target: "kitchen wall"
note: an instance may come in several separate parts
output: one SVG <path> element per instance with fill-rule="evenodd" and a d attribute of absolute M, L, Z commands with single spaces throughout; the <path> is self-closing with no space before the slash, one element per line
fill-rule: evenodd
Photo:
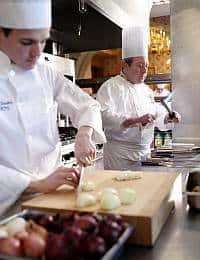
<path fill-rule="evenodd" d="M 174 129 L 174 137 L 178 140 L 186 139 L 192 142 L 200 142 L 200 66 L 200 46 L 199 48 L 200 40 L 200 0 L 171 0 L 171 28 L 172 50 L 172 82 L 174 94 L 173 100 L 174 108 L 182 114 L 182 123 Z"/>

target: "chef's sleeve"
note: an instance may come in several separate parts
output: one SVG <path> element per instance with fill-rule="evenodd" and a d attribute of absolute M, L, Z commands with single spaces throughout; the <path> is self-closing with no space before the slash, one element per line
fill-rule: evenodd
<path fill-rule="evenodd" d="M 0 165 L 0 216 L 4 214 L 17 200 L 28 186 L 31 180 L 31 177 L 21 172 L 14 169 L 9 168 L 2 165 Z"/>
<path fill-rule="evenodd" d="M 59 112 L 68 116 L 72 122 L 73 126 L 79 129 L 82 126 L 88 126 L 94 129 L 92 138 L 95 143 L 105 143 L 106 139 L 102 127 L 102 122 L 100 108 L 100 104 L 77 86 L 69 80 L 58 74 L 57 83 L 57 88 L 56 99 L 58 103 Z"/>
<path fill-rule="evenodd" d="M 118 102 L 118 93 L 117 89 L 112 87 L 112 86 L 109 82 L 105 82 L 101 87 L 98 92 L 97 95 L 97 100 L 100 102 L 101 106 L 102 115 L 103 127 L 108 128 L 113 128 L 117 129 L 120 128 L 123 121 L 128 118 L 128 115 L 121 114 L 120 112 L 117 112 L 116 106 Z"/>

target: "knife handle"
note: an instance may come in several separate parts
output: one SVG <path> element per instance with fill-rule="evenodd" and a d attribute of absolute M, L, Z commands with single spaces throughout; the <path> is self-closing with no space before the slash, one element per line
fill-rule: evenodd
<path fill-rule="evenodd" d="M 175 112 L 174 111 L 170 111 L 172 112 L 169 112 L 169 117 L 170 119 L 174 119 L 176 116 Z"/>

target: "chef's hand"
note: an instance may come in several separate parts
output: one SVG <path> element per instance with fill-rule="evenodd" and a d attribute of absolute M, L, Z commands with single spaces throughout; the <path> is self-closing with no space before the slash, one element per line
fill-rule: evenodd
<path fill-rule="evenodd" d="M 91 165 L 93 160 L 96 158 L 96 149 L 95 145 L 92 140 L 92 138 L 93 128 L 87 126 L 83 126 L 79 128 L 79 129 L 75 139 L 75 157 L 76 159 L 78 164 L 83 166 L 85 167 Z"/>
<path fill-rule="evenodd" d="M 121 127 L 126 128 L 136 127 L 139 122 L 138 118 L 135 118 L 131 117 L 126 119 L 121 123 Z"/>
<path fill-rule="evenodd" d="M 181 116 L 178 112 L 174 111 L 173 110 L 174 114 L 174 117 L 171 118 L 168 113 L 165 117 L 164 120 L 164 122 L 165 124 L 170 123 L 180 123 L 181 121 Z"/>
<path fill-rule="evenodd" d="M 45 193 L 54 191 L 59 187 L 64 184 L 67 184 L 75 188 L 78 186 L 80 175 L 79 171 L 75 168 L 71 168 L 59 167 L 59 168 L 46 178 L 40 180 L 34 181 L 31 182 L 28 187 L 24 192 L 24 194 L 41 193 Z"/>
<path fill-rule="evenodd" d="M 148 124 L 152 124 L 154 122 L 155 118 L 155 116 L 152 116 L 154 115 L 147 113 L 149 114 L 142 115 L 144 116 L 139 117 L 139 122 L 140 122 L 142 126 L 146 126 Z"/>
<path fill-rule="evenodd" d="M 146 114 L 140 117 L 133 118 L 133 117 L 128 118 L 123 121 L 121 125 L 124 128 L 129 128 L 138 126 L 138 124 L 142 124 L 142 126 L 144 126 L 148 124 L 149 123 L 153 123 L 155 119 L 155 117 L 151 114 Z"/>

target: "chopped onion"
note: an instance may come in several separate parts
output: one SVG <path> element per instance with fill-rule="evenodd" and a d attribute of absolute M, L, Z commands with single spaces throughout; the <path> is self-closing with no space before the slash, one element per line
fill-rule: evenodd
<path fill-rule="evenodd" d="M 140 172 L 125 171 L 121 173 L 116 175 L 115 178 L 115 180 L 119 181 L 123 181 L 130 180 L 138 179 L 142 178 L 142 176 Z"/>
<path fill-rule="evenodd" d="M 20 217 L 17 217 L 6 224 L 6 228 L 9 236 L 13 236 L 17 233 L 25 230 L 27 224 L 26 220 Z"/>
<path fill-rule="evenodd" d="M 83 181 L 83 182 L 81 187 L 82 191 L 86 192 L 95 190 L 95 186 L 94 182 L 87 180 Z"/>
<path fill-rule="evenodd" d="M 76 200 L 76 206 L 79 207 L 83 207 L 92 205 L 96 203 L 96 199 L 93 195 L 86 193 L 82 193 L 78 194 L 78 196 Z"/>
<path fill-rule="evenodd" d="M 130 188 L 123 188 L 125 189 L 121 189 L 119 192 L 119 197 L 121 201 L 122 204 L 130 205 L 131 204 L 136 200 L 136 191 L 134 189 Z"/>
<path fill-rule="evenodd" d="M 105 187 L 105 188 L 98 192 L 97 197 L 98 200 L 101 201 L 102 196 L 106 194 L 111 194 L 118 195 L 118 191 L 115 189 L 111 187 Z"/>
<path fill-rule="evenodd" d="M 101 208 L 105 210 L 111 210 L 117 208 L 121 206 L 121 204 L 120 200 L 118 196 L 112 193 L 107 193 L 103 194 L 100 202 Z"/>

